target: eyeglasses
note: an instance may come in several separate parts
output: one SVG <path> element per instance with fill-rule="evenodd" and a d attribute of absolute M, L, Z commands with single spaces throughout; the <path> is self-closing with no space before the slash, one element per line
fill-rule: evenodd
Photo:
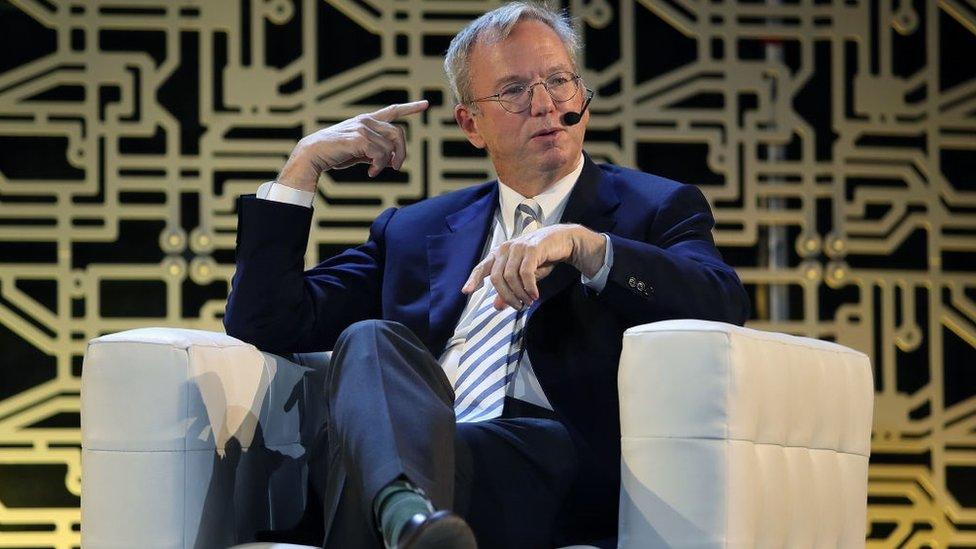
<path fill-rule="evenodd" d="M 472 100 L 473 103 L 488 101 L 496 101 L 507 111 L 514 114 L 522 113 L 530 107 L 535 86 L 542 85 L 555 103 L 561 103 L 573 99 L 579 91 L 580 76 L 570 72 L 559 72 L 551 75 L 543 81 L 532 84 L 521 82 L 516 82 L 506 85 L 499 93 Z"/>

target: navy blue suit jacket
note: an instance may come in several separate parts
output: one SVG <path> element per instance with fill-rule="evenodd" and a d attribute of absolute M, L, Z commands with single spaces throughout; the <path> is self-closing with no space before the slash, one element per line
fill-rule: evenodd
<path fill-rule="evenodd" d="M 530 308 L 526 331 L 526 348 L 536 374 L 556 414 L 564 421 L 580 449 L 580 467 L 586 472 L 577 488 L 582 504 L 576 511 L 615 531 L 620 452 L 617 383 L 617 368 L 624 330 L 635 325 L 672 318 L 698 318 L 742 324 L 748 316 L 748 298 L 734 270 L 723 262 L 710 235 L 714 222 L 706 200 L 698 188 L 612 165 L 596 165 L 587 157 L 560 222 L 581 224 L 595 231 L 609 233 L 615 259 L 605 287 L 599 294 L 582 285 L 579 272 L 567 264 L 559 264 L 539 285 L 541 296 Z M 345 327 L 361 319 L 379 318 L 397 321 L 409 327 L 437 357 L 442 352 L 457 323 L 468 297 L 459 291 L 491 235 L 494 212 L 498 202 L 498 184 L 493 181 L 382 212 L 372 224 L 368 241 L 302 272 L 311 216 L 311 209 L 244 196 L 239 205 L 237 270 L 224 321 L 227 333 L 267 350 L 282 353 L 329 350 Z"/>

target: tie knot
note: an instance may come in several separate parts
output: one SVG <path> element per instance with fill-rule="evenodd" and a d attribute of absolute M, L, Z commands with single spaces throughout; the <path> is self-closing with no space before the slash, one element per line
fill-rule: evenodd
<path fill-rule="evenodd" d="M 542 219 L 542 208 L 534 199 L 525 199 L 517 206 L 515 214 L 514 232 L 514 236 L 518 236 L 536 230 L 541 227 Z"/>

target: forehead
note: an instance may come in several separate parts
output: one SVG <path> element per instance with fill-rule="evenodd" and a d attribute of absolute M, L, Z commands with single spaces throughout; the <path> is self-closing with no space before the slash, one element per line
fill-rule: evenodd
<path fill-rule="evenodd" d="M 572 69 L 571 59 L 568 51 L 556 32 L 543 22 L 534 20 L 523 20 L 516 24 L 505 39 L 490 43 L 480 40 L 473 47 L 469 61 L 472 88 L 489 87 L 508 76 L 530 78 L 547 75 L 554 69 Z"/>

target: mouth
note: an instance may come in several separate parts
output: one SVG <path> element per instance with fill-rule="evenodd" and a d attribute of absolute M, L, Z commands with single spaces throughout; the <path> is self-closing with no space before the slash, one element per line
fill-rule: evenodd
<path fill-rule="evenodd" d="M 546 128 L 538 131 L 533 134 L 531 138 L 543 138 L 552 137 L 566 130 L 556 127 Z"/>

